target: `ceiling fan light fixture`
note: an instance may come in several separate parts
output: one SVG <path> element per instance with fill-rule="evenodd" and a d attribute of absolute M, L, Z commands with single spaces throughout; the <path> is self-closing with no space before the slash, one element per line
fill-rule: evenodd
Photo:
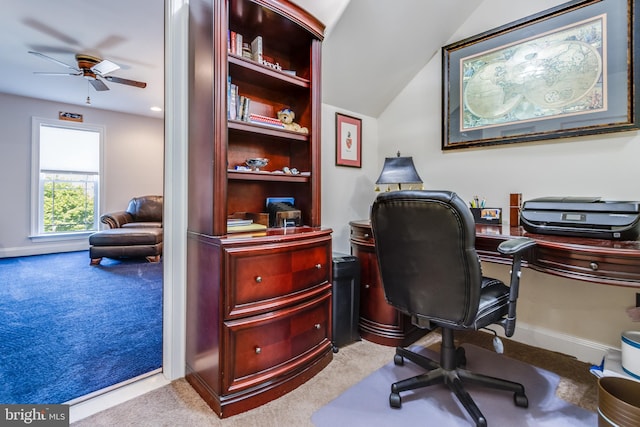
<path fill-rule="evenodd" d="M 117 70 L 120 69 L 120 66 L 108 60 L 102 60 L 101 62 L 91 67 L 91 71 L 92 71 L 97 74 L 101 75 L 105 75 L 112 72 Z"/>

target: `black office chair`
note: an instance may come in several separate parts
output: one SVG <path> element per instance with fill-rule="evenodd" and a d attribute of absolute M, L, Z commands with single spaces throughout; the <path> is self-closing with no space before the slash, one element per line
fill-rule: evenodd
<path fill-rule="evenodd" d="M 440 191 L 407 190 L 380 194 L 373 203 L 371 219 L 378 262 L 386 299 L 392 306 L 411 317 L 414 324 L 422 328 L 442 327 L 440 363 L 398 346 L 394 359 L 395 365 L 402 365 L 406 357 L 429 372 L 392 384 L 389 400 L 391 407 L 401 408 L 400 392 L 445 383 L 454 393 L 478 426 L 487 426 L 485 418 L 462 384 L 466 382 L 513 392 L 515 406 L 527 408 L 528 402 L 523 384 L 465 371 L 466 359 L 463 348 L 454 346 L 454 330 L 477 330 L 497 323 L 504 328 L 506 336 L 512 336 L 515 328 L 516 310 L 522 252 L 536 244 L 534 240 L 522 237 L 502 242 L 498 249 L 503 254 L 513 255 L 510 287 L 498 280 L 482 276 L 480 261 L 475 249 L 475 225 L 473 217 L 465 202 L 454 192 Z"/>

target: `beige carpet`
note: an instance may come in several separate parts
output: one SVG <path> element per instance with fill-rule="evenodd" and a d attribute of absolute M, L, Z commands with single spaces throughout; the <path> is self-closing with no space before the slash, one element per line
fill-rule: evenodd
<path fill-rule="evenodd" d="M 341 348 L 332 361 L 322 372 L 294 391 L 276 400 L 253 410 L 222 420 L 217 417 L 185 380 L 178 380 L 169 385 L 72 424 L 75 427 L 150 426 L 184 426 L 265 427 L 312 426 L 311 414 L 338 396 L 350 387 L 393 359 L 394 348 L 382 346 L 366 341 L 360 341 Z M 531 364 L 555 373 L 562 377 L 557 392 L 557 396 L 591 411 L 595 411 L 597 407 L 597 380 L 589 371 L 589 365 L 578 361 L 571 357 L 505 340 L 505 355 Z M 484 333 L 457 333 L 458 340 L 491 349 L 491 336 Z M 415 343 L 427 346 L 437 346 L 440 341 L 440 333 L 430 333 Z"/>

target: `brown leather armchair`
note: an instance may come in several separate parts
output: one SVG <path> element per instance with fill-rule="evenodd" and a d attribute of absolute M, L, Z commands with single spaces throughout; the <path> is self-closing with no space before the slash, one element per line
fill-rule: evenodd
<path fill-rule="evenodd" d="M 136 197 L 131 199 L 126 210 L 108 213 L 103 214 L 100 219 L 102 223 L 107 224 L 111 229 L 133 227 L 162 227 L 163 203 L 163 196 L 152 195 Z"/>
<path fill-rule="evenodd" d="M 89 237 L 91 265 L 99 265 L 103 257 L 112 258 L 122 258 L 145 257 L 152 262 L 159 262 L 163 249 L 163 196 L 156 196 L 152 195 L 132 198 L 126 210 L 102 214 L 101 222 L 108 225 L 109 229 L 96 232 Z"/>

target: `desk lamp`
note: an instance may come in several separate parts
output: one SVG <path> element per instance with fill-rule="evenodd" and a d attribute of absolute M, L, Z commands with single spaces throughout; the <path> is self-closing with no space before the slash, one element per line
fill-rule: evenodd
<path fill-rule="evenodd" d="M 387 184 L 387 191 L 391 191 L 390 185 L 398 184 L 398 190 L 402 190 L 402 184 L 420 184 L 420 190 L 423 188 L 421 184 L 423 183 L 416 170 L 413 162 L 412 157 L 401 157 L 399 150 L 396 157 L 389 157 L 385 158 L 384 165 L 379 177 L 376 182 L 376 187 L 375 191 L 380 191 L 379 184 Z"/>

